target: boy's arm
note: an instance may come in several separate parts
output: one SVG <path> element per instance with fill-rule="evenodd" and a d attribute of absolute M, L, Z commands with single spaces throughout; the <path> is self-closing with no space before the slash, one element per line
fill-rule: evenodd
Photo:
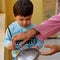
<path fill-rule="evenodd" d="M 3 39 L 3 45 L 9 50 L 13 50 L 14 49 L 11 39 L 11 37 L 7 28 L 6 33 Z"/>

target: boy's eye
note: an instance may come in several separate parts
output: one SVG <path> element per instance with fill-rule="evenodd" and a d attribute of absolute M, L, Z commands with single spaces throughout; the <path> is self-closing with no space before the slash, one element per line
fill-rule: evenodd
<path fill-rule="evenodd" d="M 26 20 L 30 20 L 32 18 L 28 18 L 24 19 L 18 19 L 21 21 Z"/>
<path fill-rule="evenodd" d="M 29 18 L 25 20 L 30 20 L 30 18 Z"/>
<path fill-rule="evenodd" d="M 20 21 L 23 21 L 23 19 L 20 19 Z"/>
<path fill-rule="evenodd" d="M 30 19 L 25 19 L 28 20 Z"/>

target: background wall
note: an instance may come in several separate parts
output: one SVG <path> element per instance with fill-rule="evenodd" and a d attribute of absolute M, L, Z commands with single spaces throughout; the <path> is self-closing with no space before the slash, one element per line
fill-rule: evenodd
<path fill-rule="evenodd" d="M 10 23 L 14 21 L 13 12 L 13 5 L 15 1 L 16 0 L 5 0 L 5 7 L 6 19 L 5 23 L 6 23 L 5 27 L 7 28 L 7 27 Z"/>
<path fill-rule="evenodd" d="M 43 0 L 38 0 L 40 1 L 36 0 L 31 0 L 34 6 L 34 10 L 32 18 L 32 22 L 36 24 L 40 24 L 43 20 Z"/>
<path fill-rule="evenodd" d="M 2 0 L 0 0 L 0 12 L 1 14 L 2 6 Z"/>
<path fill-rule="evenodd" d="M 0 13 L 5 13 L 5 0 L 0 0 Z"/>
<path fill-rule="evenodd" d="M 43 14 L 44 20 L 49 18 L 54 15 L 55 15 L 56 9 L 56 0 L 44 0 L 43 3 L 43 12 L 44 16 Z"/>

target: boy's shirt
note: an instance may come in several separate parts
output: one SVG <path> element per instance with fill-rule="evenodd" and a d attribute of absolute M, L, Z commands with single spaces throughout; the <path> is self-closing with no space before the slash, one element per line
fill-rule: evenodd
<path fill-rule="evenodd" d="M 12 36 L 21 32 L 23 32 L 29 30 L 35 26 L 35 25 L 31 23 L 30 25 L 25 28 L 24 28 L 19 25 L 18 24 L 16 20 L 14 23 L 13 21 L 13 23 L 9 25 L 10 33 L 8 29 L 7 28 L 6 33 L 4 37 L 3 42 L 4 46 L 8 46 L 8 44 L 10 44 L 12 42 L 11 39 L 12 38 L 10 34 L 11 31 Z M 43 42 L 38 40 L 37 38 L 37 44 L 35 44 L 41 48 L 43 44 Z M 18 54 L 17 53 L 16 54 L 17 50 L 13 50 L 12 52 L 12 56 L 14 57 Z M 26 47 L 26 46 L 27 45 L 23 46 Z M 20 52 L 19 50 L 18 52 Z"/>

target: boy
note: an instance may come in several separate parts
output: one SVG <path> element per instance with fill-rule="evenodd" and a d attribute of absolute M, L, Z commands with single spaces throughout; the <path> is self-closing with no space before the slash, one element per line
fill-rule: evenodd
<path fill-rule="evenodd" d="M 33 10 L 33 5 L 31 1 L 29 0 L 20 0 L 16 1 L 16 2 L 13 7 L 13 11 L 15 18 L 16 21 L 9 25 L 8 30 L 7 28 L 6 33 L 4 37 L 3 42 L 4 46 L 9 50 L 12 50 L 12 60 L 16 60 L 16 50 L 13 43 L 11 39 L 12 39 L 12 35 L 13 37 L 14 35 L 20 33 L 18 32 L 23 32 L 29 30 L 34 27 L 34 24 L 31 23 L 31 21 Z M 43 43 L 41 40 L 40 42 L 37 38 L 34 40 L 38 42 L 34 43 L 36 44 L 32 43 L 33 45 L 30 47 L 38 49 L 42 47 Z M 22 51 L 24 49 L 29 48 L 30 44 L 26 43 L 28 44 L 25 44 L 22 48 L 21 46 Z M 28 47 L 28 45 L 29 45 L 29 46 Z"/>

